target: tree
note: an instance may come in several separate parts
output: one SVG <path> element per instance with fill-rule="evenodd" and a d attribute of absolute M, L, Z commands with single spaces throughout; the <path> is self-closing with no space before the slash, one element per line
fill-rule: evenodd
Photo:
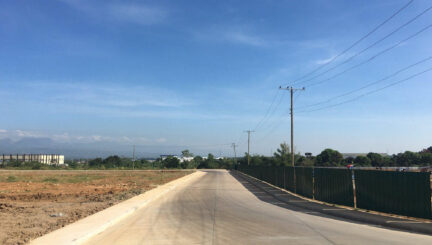
<path fill-rule="evenodd" d="M 331 149 L 326 149 L 323 151 L 316 157 L 315 166 L 328 166 L 326 167 L 333 166 L 339 166 L 343 158 L 342 154 L 335 150 Z"/>
<path fill-rule="evenodd" d="M 117 167 L 121 166 L 122 161 L 121 160 L 117 155 L 113 155 L 115 156 L 110 156 L 103 160 L 102 164 L 106 167 L 109 168 Z"/>
<path fill-rule="evenodd" d="M 396 155 L 393 155 L 393 160 L 396 166 L 412 166 L 420 164 L 421 160 L 420 154 L 418 153 L 413 152 L 409 151 L 405 151 L 404 153 L 400 153 Z"/>
<path fill-rule="evenodd" d="M 364 156 L 358 156 L 354 159 L 354 163 L 357 165 L 362 166 L 369 166 L 371 165 L 371 161 L 368 157 Z"/>
<path fill-rule="evenodd" d="M 205 168 L 215 169 L 220 167 L 219 166 L 218 162 L 214 157 L 214 155 L 209 153 L 207 158 L 204 162 L 205 164 Z"/>
<path fill-rule="evenodd" d="M 162 161 L 164 166 L 167 168 L 177 168 L 179 167 L 179 163 L 180 163 L 179 159 L 175 157 L 170 156 L 166 158 Z"/>
<path fill-rule="evenodd" d="M 367 154 L 367 158 L 370 159 L 371 165 L 375 167 L 379 167 L 383 166 L 384 162 L 383 158 L 380 154 L 371 152 Z"/>
<path fill-rule="evenodd" d="M 274 153 L 274 157 L 276 158 L 276 164 L 280 166 L 289 166 L 291 163 L 291 155 L 290 151 L 289 146 L 286 142 L 280 144 L 280 148 Z"/>
<path fill-rule="evenodd" d="M 98 167 L 102 165 L 102 160 L 103 162 L 102 158 L 96 158 L 89 161 L 89 166 L 92 167 Z"/>
<path fill-rule="evenodd" d="M 307 166 L 309 167 L 314 166 L 315 162 L 315 157 L 308 157 L 300 156 L 296 162 L 297 164 L 295 165 L 302 166 Z"/>
<path fill-rule="evenodd" d="M 250 165 L 253 166 L 262 166 L 264 165 L 264 161 L 263 160 L 260 156 L 256 155 L 252 155 L 254 156 L 251 156 L 250 161 Z"/>
<path fill-rule="evenodd" d="M 182 151 L 182 156 L 185 157 L 193 157 L 193 154 L 191 153 L 190 152 L 188 149 L 186 149 Z"/>
<path fill-rule="evenodd" d="M 346 165 L 351 164 L 353 164 L 355 159 L 355 158 L 350 156 L 342 160 L 342 164 Z"/>
<path fill-rule="evenodd" d="M 427 152 L 425 153 L 421 153 L 420 156 L 421 157 L 420 164 L 423 166 L 432 165 L 432 153 Z"/>

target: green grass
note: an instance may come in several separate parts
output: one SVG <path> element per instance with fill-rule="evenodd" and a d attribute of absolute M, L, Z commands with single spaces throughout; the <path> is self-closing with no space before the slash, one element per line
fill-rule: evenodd
<path fill-rule="evenodd" d="M 6 180 L 6 182 L 16 182 L 18 180 L 16 176 L 11 176 L 13 175 L 9 176 L 8 176 Z"/>
<path fill-rule="evenodd" d="M 89 175 L 84 174 L 80 175 L 70 176 L 69 178 L 65 179 L 65 182 L 70 183 L 76 183 L 89 182 L 94 180 L 101 179 L 105 178 L 105 176 L 99 175 Z"/>
<path fill-rule="evenodd" d="M 56 178 L 51 177 L 43 179 L 43 182 L 56 183 L 58 183 L 60 181 Z"/>

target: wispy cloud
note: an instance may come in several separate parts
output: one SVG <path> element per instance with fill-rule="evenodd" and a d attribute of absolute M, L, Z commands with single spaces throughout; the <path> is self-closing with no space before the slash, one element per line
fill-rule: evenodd
<path fill-rule="evenodd" d="M 224 42 L 257 47 L 264 47 L 269 46 L 271 41 L 267 39 L 260 35 L 255 34 L 247 29 L 250 28 L 235 28 L 231 27 L 227 28 L 218 27 L 213 29 L 196 32 L 194 34 L 195 38 L 202 40 L 216 42 Z"/>
<path fill-rule="evenodd" d="M 237 113 L 232 114 L 228 113 L 217 113 L 202 108 L 203 103 L 207 103 L 209 97 L 201 94 L 189 94 L 159 87 L 155 87 L 135 85 L 126 85 L 118 83 L 66 82 L 34 81 L 28 82 L 2 82 L 0 85 L 0 90 L 12 91 L 10 95 L 1 98 L 5 101 L 9 101 L 14 104 L 15 108 L 25 108 L 32 107 L 33 112 L 49 113 L 53 114 L 58 113 L 72 115 L 86 115 L 119 118 L 129 117 L 134 118 L 188 119 L 201 120 L 217 120 L 221 121 L 230 120 L 247 120 L 244 115 L 240 117 Z M 15 103 L 17 94 L 20 93 L 21 98 L 19 103 Z M 215 101 L 221 98 L 214 98 Z"/>
<path fill-rule="evenodd" d="M 268 41 L 265 40 L 258 36 L 252 35 L 252 34 L 239 31 L 232 31 L 234 32 L 229 32 L 223 33 L 222 38 L 230 42 L 248 45 L 252 46 L 256 46 L 260 47 L 267 46 L 268 42 Z"/>
<path fill-rule="evenodd" d="M 89 16 L 101 19 L 131 23 L 142 25 L 150 25 L 160 23 L 164 21 L 168 16 L 168 10 L 159 6 L 155 6 L 141 3 L 136 3 L 112 1 L 105 1 L 97 3 L 91 1 L 73 0 L 62 0 L 70 6 L 89 15 Z"/>
<path fill-rule="evenodd" d="M 337 55 L 333 55 L 327 58 L 315 60 L 315 62 L 314 63 L 318 65 L 319 65 L 325 64 L 332 61 L 336 56 Z"/>
<path fill-rule="evenodd" d="M 155 7 L 133 4 L 132 5 L 126 4 L 114 4 L 110 6 L 108 10 L 111 16 L 117 20 L 146 25 L 158 23 L 162 22 L 168 16 L 168 12 L 166 10 L 159 7 Z"/>
<path fill-rule="evenodd" d="M 66 132 L 59 134 L 53 134 L 35 131 L 30 131 L 26 130 L 16 129 L 17 130 L 6 131 L 5 129 L 0 138 L 1 139 L 9 139 L 15 142 L 24 139 L 32 138 L 41 139 L 49 139 L 54 142 L 63 143 L 96 143 L 100 142 L 109 143 L 122 143 L 145 144 L 154 144 L 167 142 L 165 138 L 159 138 L 151 139 L 144 137 L 140 136 L 136 137 L 124 136 L 107 136 L 94 134 L 88 135 L 73 135 Z"/>
<path fill-rule="evenodd" d="M 74 104 L 84 104 L 88 106 L 116 107 L 123 108 L 150 107 L 165 107 L 178 108 L 194 104 L 191 99 L 187 99 L 173 91 L 154 87 L 136 86 L 121 86 L 117 84 L 77 83 L 72 83 L 64 82 L 60 83 L 35 81 L 21 84 L 24 86 L 38 91 L 38 96 L 57 103 Z"/>

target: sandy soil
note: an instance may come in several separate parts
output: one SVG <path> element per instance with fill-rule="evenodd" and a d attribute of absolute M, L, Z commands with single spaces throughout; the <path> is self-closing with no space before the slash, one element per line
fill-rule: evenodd
<path fill-rule="evenodd" d="M 8 170 L 0 172 L 0 244 L 24 244 L 32 239 L 64 226 L 77 220 L 97 212 L 154 187 L 191 173 L 190 171 L 118 171 L 114 170 L 108 171 L 27 171 Z"/>

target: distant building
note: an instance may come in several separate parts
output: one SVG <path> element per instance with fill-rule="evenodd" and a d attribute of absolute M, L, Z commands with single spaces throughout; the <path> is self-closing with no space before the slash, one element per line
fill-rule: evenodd
<path fill-rule="evenodd" d="M 308 152 L 307 153 L 306 151 L 305 156 L 308 158 L 312 157 L 312 153 Z"/>
<path fill-rule="evenodd" d="M 32 162 L 37 162 L 50 165 L 63 165 L 64 163 L 64 155 L 52 154 L 21 154 L 23 155 L 15 154 L 4 154 L 0 155 L 0 160 L 3 164 L 7 162 L 13 161 Z"/>
<path fill-rule="evenodd" d="M 189 161 L 193 160 L 193 157 L 180 157 L 176 155 L 160 155 L 161 160 L 165 160 L 166 158 L 171 157 L 179 159 L 180 162 Z"/>

